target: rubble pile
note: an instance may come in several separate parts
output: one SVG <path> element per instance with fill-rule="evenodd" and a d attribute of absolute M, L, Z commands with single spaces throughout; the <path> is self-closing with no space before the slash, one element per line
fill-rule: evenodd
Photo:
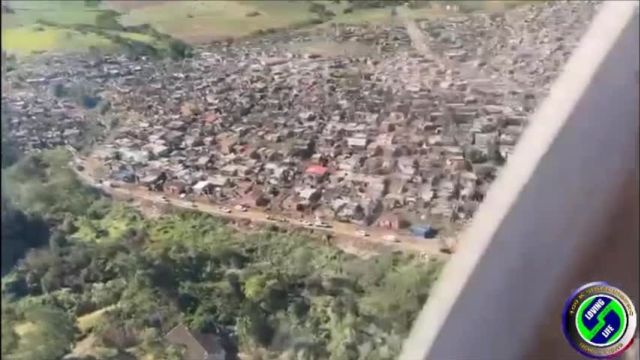
<path fill-rule="evenodd" d="M 469 219 L 481 201 L 498 168 L 508 158 L 531 113 L 566 60 L 595 12 L 595 2 L 547 2 L 515 9 L 503 15 L 469 15 L 425 21 L 419 24 L 434 56 L 422 56 L 412 49 L 405 29 L 392 26 L 336 26 L 321 33 L 285 36 L 286 41 L 308 42 L 320 37 L 338 42 L 361 42 L 379 48 L 372 56 L 326 58 L 318 54 L 298 54 L 287 51 L 273 36 L 232 44 L 199 48 L 194 58 L 181 61 L 133 61 L 123 57 L 81 57 L 49 58 L 48 64 L 33 63 L 9 74 L 8 80 L 15 88 L 2 99 L 11 112 L 11 133 L 28 150 L 73 143 L 82 133 L 88 115 L 64 99 L 51 94 L 52 83 L 89 79 L 102 98 L 110 102 L 109 116 L 119 119 L 119 132 L 105 140 L 95 153 L 111 170 L 110 178 L 139 184 L 155 191 L 202 196 L 219 203 L 265 208 L 274 213 L 300 214 L 395 229 L 419 222 L 436 223 Z"/>

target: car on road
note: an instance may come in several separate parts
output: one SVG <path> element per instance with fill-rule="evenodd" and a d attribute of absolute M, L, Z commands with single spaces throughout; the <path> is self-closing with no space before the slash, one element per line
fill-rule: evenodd
<path fill-rule="evenodd" d="M 186 196 L 186 194 L 184 193 L 182 193 L 179 195 L 180 199 L 184 199 Z"/>
<path fill-rule="evenodd" d="M 266 218 L 266 220 L 275 221 L 276 221 L 276 218 L 271 215 L 267 215 Z"/>
<path fill-rule="evenodd" d="M 301 222 L 303 226 L 312 226 L 313 224 L 311 222 L 304 220 Z"/>
<path fill-rule="evenodd" d="M 248 210 L 246 206 L 240 205 L 236 205 L 234 208 L 239 211 L 242 212 L 247 212 L 247 210 Z"/>
<path fill-rule="evenodd" d="M 399 242 L 399 241 L 395 235 L 389 234 L 390 235 L 386 235 L 382 238 L 386 241 L 391 242 Z"/>
<path fill-rule="evenodd" d="M 314 226 L 322 228 L 330 228 L 333 227 L 329 224 L 324 222 L 316 222 L 314 225 Z"/>
<path fill-rule="evenodd" d="M 231 209 L 230 209 L 226 207 L 222 207 L 220 210 L 224 213 L 228 213 L 227 214 L 231 213 Z"/>
<path fill-rule="evenodd" d="M 362 230 L 360 230 L 357 232 L 358 236 L 365 237 L 369 237 L 369 235 L 366 231 Z"/>

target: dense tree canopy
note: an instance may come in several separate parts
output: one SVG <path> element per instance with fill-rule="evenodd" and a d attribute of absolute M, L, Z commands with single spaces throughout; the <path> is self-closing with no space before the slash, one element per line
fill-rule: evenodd
<path fill-rule="evenodd" d="M 168 348 L 162 336 L 176 324 L 183 323 L 195 330 L 219 334 L 230 352 L 240 350 L 246 353 L 287 354 L 297 359 L 391 359 L 395 357 L 440 268 L 440 263 L 425 262 L 410 255 L 388 253 L 369 259 L 359 259 L 301 234 L 268 231 L 239 233 L 214 218 L 199 213 L 181 212 L 147 220 L 131 207 L 101 198 L 80 186 L 68 170 L 64 153 L 53 151 L 23 159 L 8 169 L 5 177 L 16 191 L 6 198 L 18 210 L 3 211 L 3 216 L 13 216 L 12 223 L 40 221 L 36 216 L 49 219 L 40 236 L 49 240 L 30 244 L 24 235 L 39 228 L 32 225 L 9 230 L 6 237 L 3 220 L 3 244 L 24 244 L 22 252 L 33 246 L 2 280 L 3 315 L 2 328 L 2 354 L 9 358 L 25 354 L 28 345 L 30 359 L 38 359 L 40 348 L 51 354 L 66 353 L 72 348 L 74 337 L 93 339 L 93 352 L 103 358 L 126 353 L 131 355 L 152 354 L 158 358 L 177 358 L 177 349 Z M 29 194 L 33 192 L 48 192 L 49 197 L 38 198 Z M 24 327 L 36 323 L 39 331 L 25 332 Z M 12 254 L 10 260 L 14 262 L 22 255 Z M 51 325 L 58 329 L 45 336 Z"/>

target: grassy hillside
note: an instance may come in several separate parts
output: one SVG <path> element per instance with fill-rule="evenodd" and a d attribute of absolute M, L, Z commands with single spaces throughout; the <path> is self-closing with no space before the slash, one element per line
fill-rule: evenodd
<path fill-rule="evenodd" d="M 204 43 L 215 39 L 246 36 L 265 30 L 295 28 L 336 23 L 358 24 L 365 23 L 383 23 L 395 20 L 389 6 L 376 8 L 361 4 L 372 0 L 362 0 L 358 2 L 320 0 L 310 1 L 273 0 L 179 1 L 103 0 L 68 1 L 12 0 L 6 3 L 12 11 L 3 13 L 2 36 L 2 48 L 10 53 L 21 55 L 50 51 L 85 51 L 93 47 L 108 50 L 123 49 L 123 41 L 133 40 L 156 47 L 167 47 L 162 38 L 127 27 L 147 24 L 162 33 L 192 43 Z M 486 11 L 502 11 L 524 2 L 508 1 L 427 1 L 417 0 L 405 12 L 408 17 L 418 18 L 446 14 L 444 4 L 457 5 L 461 12 Z M 313 7 L 322 7 L 326 12 L 321 15 L 318 11 L 312 11 Z"/>
<path fill-rule="evenodd" d="M 71 52 L 86 51 L 92 48 L 107 50 L 118 50 L 124 47 L 125 43 L 136 42 L 159 48 L 167 48 L 166 40 L 135 30 L 123 28 L 118 21 L 118 13 L 100 6 L 98 2 L 76 1 L 10 1 L 6 3 L 10 10 L 2 14 L 2 48 L 10 54 L 21 56 L 44 52 Z"/>
<path fill-rule="evenodd" d="M 276 1 L 202 1 L 168 2 L 153 2 L 143 6 L 142 1 L 138 2 L 141 6 L 133 8 L 124 13 L 122 19 L 123 24 L 134 25 L 148 23 L 158 30 L 188 41 L 199 42 L 221 37 L 249 35 L 253 32 L 270 28 L 283 28 L 307 22 L 314 18 L 314 14 L 309 11 L 309 3 L 305 1 Z M 116 9 L 123 10 L 122 3 L 117 1 L 108 3 Z M 133 1 L 126 1 L 124 6 L 130 7 Z"/>

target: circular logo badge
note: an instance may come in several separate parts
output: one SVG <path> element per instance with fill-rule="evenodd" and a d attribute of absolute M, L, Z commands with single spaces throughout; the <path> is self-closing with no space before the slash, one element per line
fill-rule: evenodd
<path fill-rule="evenodd" d="M 633 304 L 627 295 L 620 290 L 603 282 L 595 282 L 583 285 L 572 294 L 566 302 L 563 314 L 563 331 L 568 341 L 577 351 L 586 356 L 594 358 L 607 358 L 617 356 L 626 350 L 633 342 L 637 324 L 637 316 Z"/>

